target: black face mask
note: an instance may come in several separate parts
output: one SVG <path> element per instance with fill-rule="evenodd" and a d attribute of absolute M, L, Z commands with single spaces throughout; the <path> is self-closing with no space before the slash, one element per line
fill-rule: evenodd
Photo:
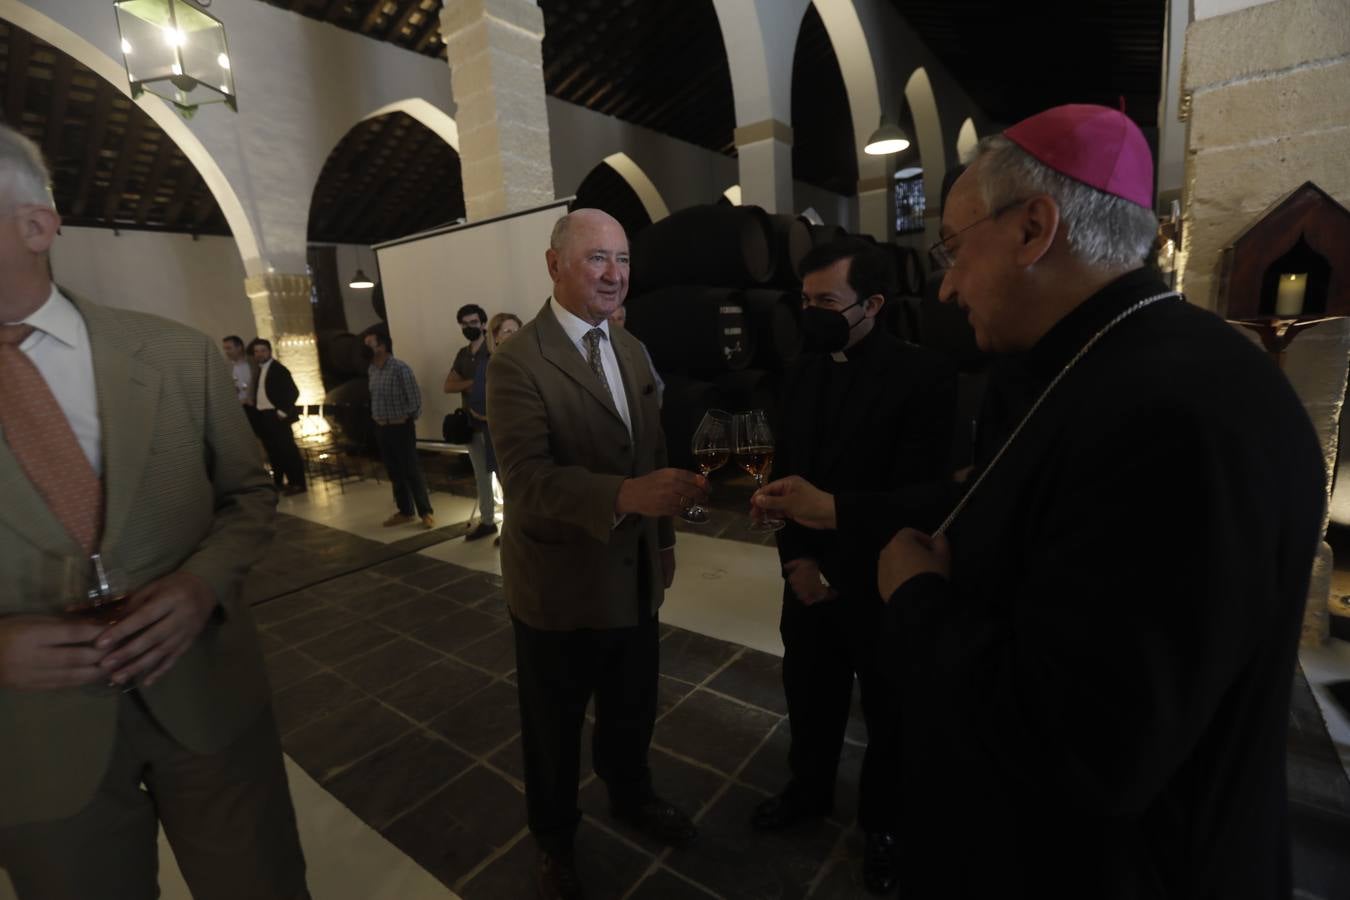
<path fill-rule="evenodd" d="M 804 336 L 804 351 L 809 352 L 831 353 L 844 350 L 848 343 L 852 329 L 862 322 L 861 318 L 858 323 L 850 323 L 843 312 L 861 304 L 856 302 L 842 310 L 831 310 L 813 306 L 806 306 L 803 310 L 801 323 Z"/>
<path fill-rule="evenodd" d="M 481 328 L 476 326 L 466 326 L 462 328 L 462 332 L 466 340 L 472 342 L 477 340 L 482 336 L 483 332 Z"/>

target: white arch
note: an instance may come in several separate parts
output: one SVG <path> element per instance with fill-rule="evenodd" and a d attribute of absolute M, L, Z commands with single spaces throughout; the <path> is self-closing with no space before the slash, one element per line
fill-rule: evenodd
<path fill-rule="evenodd" d="M 405 113 L 438 135 L 459 154 L 460 149 L 458 128 L 455 119 L 431 103 L 421 98 L 408 98 L 390 103 L 364 116 L 362 122 L 395 112 Z"/>
<path fill-rule="evenodd" d="M 605 158 L 602 163 L 608 165 L 622 177 L 638 196 L 653 223 L 670 215 L 667 205 L 654 184 L 643 170 L 625 152 L 617 152 Z"/>
<path fill-rule="evenodd" d="M 926 69 L 920 66 L 912 73 L 905 86 L 905 95 L 915 127 L 924 170 L 924 188 L 930 216 L 938 210 L 942 184 L 946 173 L 946 155 L 940 118 L 932 86 Z"/>
<path fill-rule="evenodd" d="M 884 174 L 886 165 L 881 158 L 868 156 L 861 151 L 867 139 L 877 127 L 881 116 L 881 106 L 879 81 L 867 35 L 853 0 L 813 0 L 829 37 L 843 76 L 854 128 L 855 152 L 858 156 L 860 178 Z"/>
<path fill-rule="evenodd" d="M 147 92 L 134 101 L 178 146 L 202 177 L 222 211 L 234 237 L 248 276 L 264 274 L 265 268 L 255 231 L 234 189 L 211 154 L 180 117 L 163 101 Z M 0 17 L 33 34 L 79 61 L 130 98 L 130 87 L 123 66 L 87 40 L 47 16 L 16 0 L 0 0 Z"/>
<path fill-rule="evenodd" d="M 979 136 L 972 118 L 968 116 L 960 127 L 956 144 L 957 157 L 959 162 L 967 162 L 975 150 L 979 140 Z"/>

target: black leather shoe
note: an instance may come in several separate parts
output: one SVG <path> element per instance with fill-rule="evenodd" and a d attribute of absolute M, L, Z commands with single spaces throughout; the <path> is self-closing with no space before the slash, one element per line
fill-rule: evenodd
<path fill-rule="evenodd" d="M 676 846 L 684 845 L 697 836 L 697 830 L 689 817 L 671 804 L 657 797 L 653 797 L 635 806 L 611 806 L 611 813 L 614 818 L 665 844 Z"/>
<path fill-rule="evenodd" d="M 540 851 L 537 875 L 538 894 L 541 900 L 584 900 L 585 894 L 576 871 L 573 854 L 551 853 Z"/>
<path fill-rule="evenodd" d="M 868 832 L 865 836 L 863 867 L 863 880 L 867 891 L 876 894 L 887 894 L 894 890 L 897 883 L 897 871 L 896 836 L 891 832 Z"/>
<path fill-rule="evenodd" d="M 752 826 L 757 830 L 769 832 L 781 830 L 792 826 L 800 822 L 822 819 L 832 811 L 830 804 L 811 803 L 803 799 L 800 795 L 789 790 L 762 802 L 757 806 L 751 820 Z"/>
<path fill-rule="evenodd" d="M 498 533 L 498 528 L 495 524 L 485 523 L 480 523 L 477 527 L 468 533 L 465 537 L 465 541 L 474 541 Z"/>

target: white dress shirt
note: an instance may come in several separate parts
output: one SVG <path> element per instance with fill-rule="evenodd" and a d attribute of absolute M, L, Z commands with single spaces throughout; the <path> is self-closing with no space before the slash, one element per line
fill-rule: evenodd
<path fill-rule="evenodd" d="M 267 396 L 266 383 L 266 377 L 271 365 L 276 360 L 270 359 L 261 366 L 258 375 L 258 388 L 255 407 L 259 410 L 272 410 L 276 408 Z"/>
<path fill-rule="evenodd" d="M 596 327 L 578 317 L 562 306 L 551 297 L 549 306 L 568 337 L 589 366 L 589 350 L 584 339 L 586 334 L 598 326 L 605 335 L 599 344 L 602 364 L 616 407 L 629 433 L 633 438 L 633 427 L 622 376 L 609 334 L 610 323 L 606 320 Z"/>
<path fill-rule="evenodd" d="M 41 307 L 21 322 L 34 328 L 33 333 L 21 343 L 20 350 L 27 355 L 47 383 L 96 474 L 101 477 L 101 427 L 90 340 L 86 324 L 76 307 L 53 285 L 50 295 Z"/>
<path fill-rule="evenodd" d="M 232 363 L 232 372 L 238 398 L 242 404 L 252 399 L 249 396 L 251 384 L 251 367 L 247 359 L 242 359 Z"/>

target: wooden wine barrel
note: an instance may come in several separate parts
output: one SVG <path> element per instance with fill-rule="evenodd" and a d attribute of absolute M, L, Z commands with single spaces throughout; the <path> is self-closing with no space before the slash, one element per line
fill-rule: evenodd
<path fill-rule="evenodd" d="M 847 232 L 841 227 L 834 225 L 819 225 L 812 224 L 808 226 L 811 236 L 812 246 L 821 246 L 830 243 L 847 236 Z"/>
<path fill-rule="evenodd" d="M 336 377 L 366 377 L 370 363 L 363 355 L 363 343 L 361 337 L 347 332 L 339 332 L 319 336 L 318 347 L 321 364 Z"/>
<path fill-rule="evenodd" d="M 628 314 L 626 327 L 646 345 L 659 372 L 703 375 L 738 370 L 750 364 L 753 352 L 753 337 L 747 323 L 740 290 L 691 286 L 674 286 L 629 298 L 626 304 Z"/>
<path fill-rule="evenodd" d="M 713 381 L 718 397 L 717 406 L 729 412 L 743 412 L 754 409 L 763 409 L 772 417 L 776 412 L 778 401 L 778 373 L 757 369 L 746 369 L 741 371 L 722 374 Z"/>
<path fill-rule="evenodd" d="M 926 274 L 922 254 L 913 247 L 893 244 L 887 244 L 895 259 L 897 294 L 905 296 L 918 296 L 922 295 Z"/>
<path fill-rule="evenodd" d="M 799 290 L 750 289 L 741 293 L 754 350 L 749 365 L 755 368 L 776 371 L 792 365 L 801 354 L 803 339 L 800 325 L 801 317 L 801 296 Z"/>
<path fill-rule="evenodd" d="M 694 464 L 691 448 L 693 434 L 706 411 L 718 405 L 718 391 L 713 383 L 679 374 L 664 375 L 666 386 L 662 408 L 662 425 L 666 436 L 669 466 L 693 470 Z"/>
<path fill-rule="evenodd" d="M 800 262 L 813 246 L 810 224 L 799 216 L 776 214 L 769 217 L 773 235 L 773 248 L 775 267 L 772 277 L 766 282 L 767 286 L 785 289 L 800 288 Z"/>
<path fill-rule="evenodd" d="M 768 216 L 760 207 L 704 205 L 682 209 L 653 224 L 631 239 L 631 293 L 645 293 L 675 285 L 699 285 L 729 288 L 753 286 L 763 283 L 773 275 L 772 227 Z"/>

